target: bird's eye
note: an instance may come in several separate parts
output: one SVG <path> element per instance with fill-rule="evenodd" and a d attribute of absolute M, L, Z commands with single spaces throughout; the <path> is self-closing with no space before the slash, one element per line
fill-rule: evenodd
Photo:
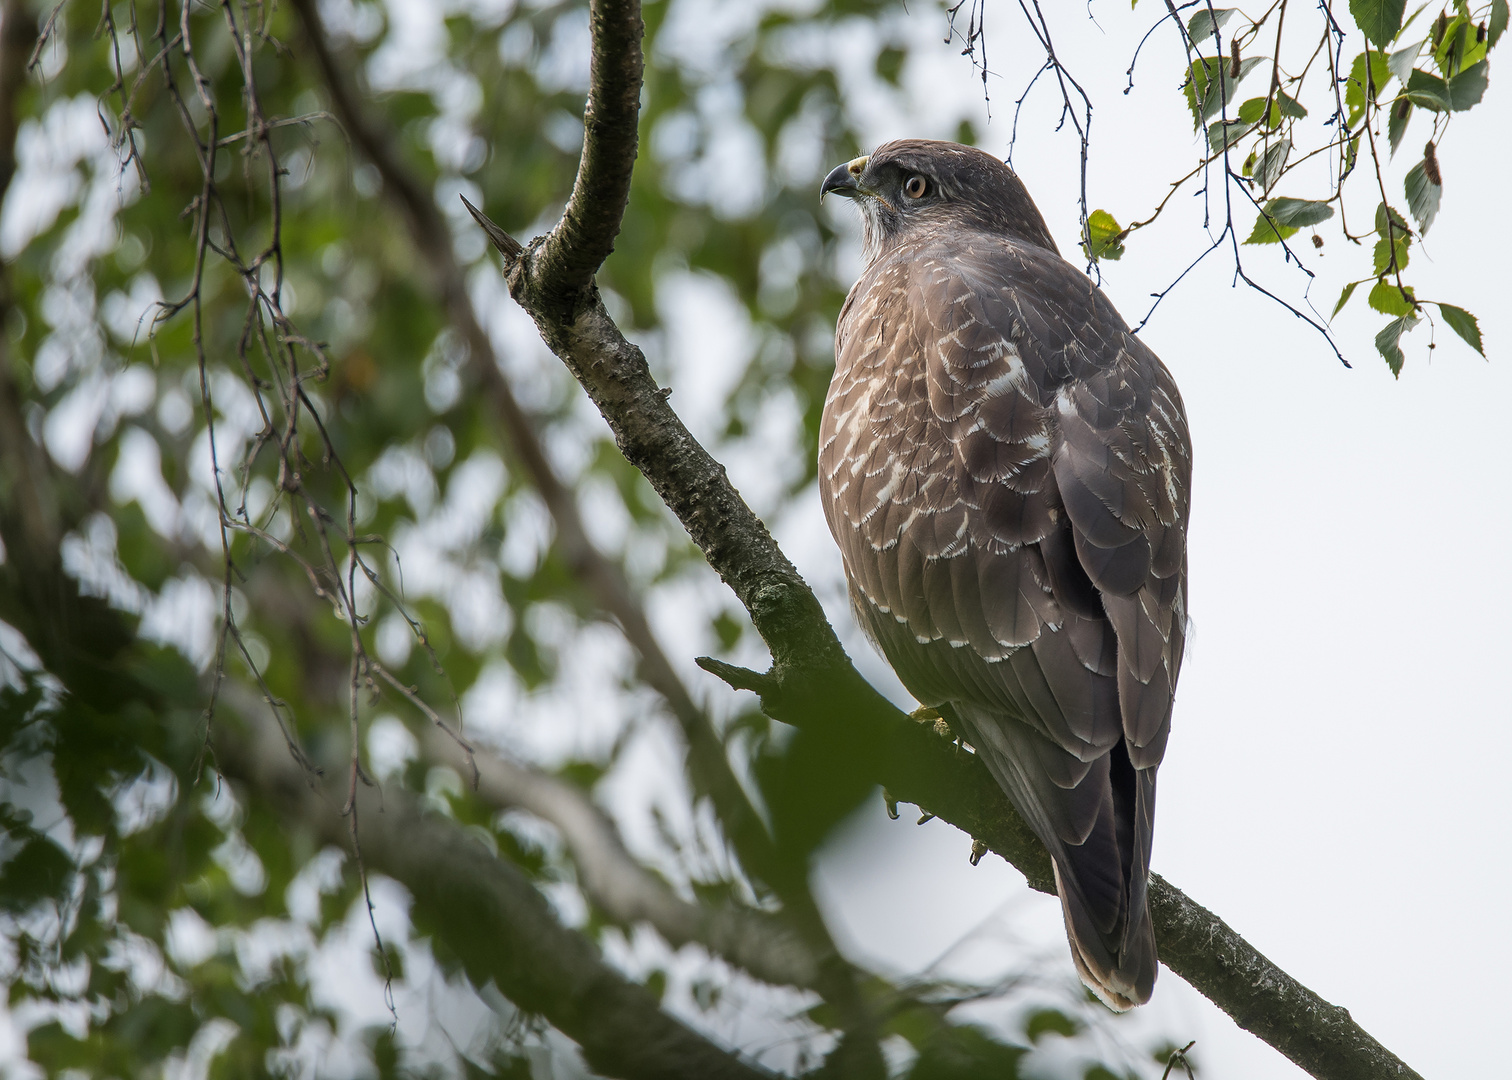
<path fill-rule="evenodd" d="M 929 192 L 930 186 L 929 182 L 923 175 L 914 175 L 909 178 L 904 186 L 904 193 L 908 198 L 917 200 L 922 198 Z"/>

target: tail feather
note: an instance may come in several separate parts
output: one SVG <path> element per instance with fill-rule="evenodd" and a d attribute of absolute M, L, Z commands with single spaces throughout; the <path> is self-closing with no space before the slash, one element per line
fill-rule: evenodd
<path fill-rule="evenodd" d="M 1159 967 L 1147 900 L 1155 789 L 1154 769 L 1135 769 L 1121 740 L 1088 766 L 1025 725 L 1005 716 L 957 704 L 954 709 L 967 737 L 1021 815 L 1051 853 L 1072 956 L 1081 979 L 1096 996 L 1115 1011 L 1124 1011 L 1149 1000 Z M 1046 768 L 1045 756 L 1065 755 L 1065 769 Z"/>
<path fill-rule="evenodd" d="M 1141 903 L 1117 952 L 1109 950 L 1104 935 L 1098 932 L 1076 890 L 1064 880 L 1060 860 L 1054 860 L 1054 871 L 1073 961 L 1083 983 L 1111 1010 L 1122 1012 L 1147 1002 L 1151 996 L 1158 969 L 1158 961 L 1147 903 Z"/>

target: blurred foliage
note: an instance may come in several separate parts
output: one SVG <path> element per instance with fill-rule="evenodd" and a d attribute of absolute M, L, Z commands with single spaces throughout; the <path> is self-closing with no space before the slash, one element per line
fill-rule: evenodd
<path fill-rule="evenodd" d="M 375 948 L 354 863 L 218 777 L 206 724 L 282 722 L 315 763 L 356 754 L 384 783 L 407 785 L 541 884 L 579 926 L 690 1023 L 786 1069 L 814 1066 L 833 1043 L 833 1021 L 809 994 L 767 992 L 719 963 L 640 949 L 585 902 L 555 833 L 517 813 L 497 813 L 416 750 L 425 709 L 466 714 L 473 735 L 600 793 L 637 769 L 654 775 L 630 801 L 638 854 L 688 897 L 755 899 L 665 747 L 669 725 L 555 540 L 551 521 L 516 463 L 381 175 L 347 143 L 291 6 L 110 4 L 33 12 L 48 32 L 18 101 L 17 173 L 0 220 L 8 371 L 30 435 L 49 451 L 67 575 L 135 635 L 92 654 L 93 669 L 54 670 L 16 630 L 0 625 L 0 968 L 10 992 L 5 1016 L 45 1075 L 143 1076 L 182 1068 L 195 1075 L 562 1076 L 580 1069 L 565 1038 L 465 976 L 464 961 L 426 933 L 446 911 L 407 912 L 401 890 L 377 886 L 388 964 Z M 825 171 L 862 150 L 839 70 L 844 56 L 868 49 L 866 95 L 897 91 L 913 45 L 899 5 L 834 0 L 806 15 L 739 2 L 649 3 L 640 156 L 624 229 L 598 280 L 618 318 L 664 376 L 699 384 L 685 341 L 722 319 L 742 354 L 694 360 L 721 370 L 713 400 L 693 403 L 716 453 L 758 457 L 770 487 L 752 497 L 769 512 L 812 481 L 818 414 L 830 371 L 843 246 L 814 197 Z M 434 193 L 507 373 L 599 542 L 696 650 L 738 656 L 755 649 L 743 611 L 710 584 L 697 553 L 515 311 L 456 197 L 463 193 L 520 237 L 550 226 L 575 175 L 587 74 L 587 11 L 581 2 L 391 4 L 330 0 L 320 8 L 335 47 L 422 190 Z M 1018 1075 L 1019 1062 L 1057 1039 L 1078 1069 L 1120 1055 L 1082 1035 L 1109 1023 L 1072 982 L 1021 1000 L 1023 985 L 902 993 L 877 981 L 896 1006 L 889 1029 L 898 1069 L 913 1076 Z M 837 776 L 832 754 L 748 711 L 718 716 L 731 751 L 762 795 L 778 837 L 803 856 L 871 789 L 862 778 Z M 998 998 L 1008 1010 L 993 1028 L 954 1023 L 955 1004 Z M 217 140 L 210 202 L 193 133 Z M 354 648 L 376 657 L 353 691 Z"/>
<path fill-rule="evenodd" d="M 467 977 L 467 960 L 431 934 L 449 913 L 408 908 L 401 889 L 378 883 L 379 954 L 353 860 L 224 782 L 207 747 L 207 723 L 283 723 L 312 761 L 340 768 L 352 753 L 385 784 L 408 786 L 539 884 L 568 920 L 689 1024 L 789 1072 L 822 1067 L 840 1020 L 816 994 L 769 989 L 692 949 L 675 954 L 595 911 L 557 834 L 519 812 L 499 813 L 417 749 L 427 710 L 466 717 L 472 738 L 555 774 L 611 805 L 636 854 L 689 900 L 774 904 L 732 857 L 707 805 L 691 798 L 673 728 L 566 552 L 507 439 L 384 177 L 349 144 L 291 5 L 78 4 L 29 12 L 48 31 L 17 101 L 16 175 L 0 215 L 6 371 L 27 434 L 50 454 L 63 570 L 99 608 L 71 626 L 94 667 L 45 663 L 20 631 L 0 623 L 0 959 L 9 1023 L 45 1075 L 194 1075 L 561 1076 L 581 1070 L 565 1037 Z M 841 0 L 805 5 L 665 0 L 648 4 L 640 155 L 622 231 L 598 279 L 610 308 L 717 457 L 746 464 L 746 495 L 770 518 L 812 484 L 818 423 L 854 238 L 836 233 L 815 195 L 828 169 L 864 150 L 860 108 L 906 95 L 920 26 L 964 36 L 942 7 Z M 551 227 L 576 171 L 589 66 L 585 2 L 325 0 L 330 42 L 420 190 L 434 196 L 501 364 L 600 547 L 620 562 L 683 664 L 700 651 L 760 663 L 749 622 L 514 308 L 458 194 L 522 239 Z M 1371 256 L 1371 272 L 1344 288 L 1390 319 L 1375 344 L 1398 373 L 1404 335 L 1431 315 L 1483 353 L 1475 316 L 1452 303 L 1419 298 L 1403 273 L 1442 205 L 1441 144 L 1453 115 L 1478 106 L 1507 17 L 1507 0 L 1410 12 L 1396 0 L 1353 0 L 1357 33 L 1296 7 L 1284 30 L 1318 43 L 1294 70 L 1260 51 L 1282 34 L 1283 0 L 1260 13 L 1179 4 L 1188 54 L 1181 87 L 1204 158 L 1185 180 L 1219 174 L 1256 213 L 1244 243 L 1282 245 L 1332 222 Z M 1140 1077 L 1188 1060 L 1172 1043 L 1136 1053 L 1074 983 L 1038 978 L 1031 967 L 992 987 L 869 982 L 896 1075 Z M 861 766 L 721 695 L 710 708 L 780 847 L 801 865 L 872 788 Z M 1164 205 L 1127 228 L 1105 209 L 1084 212 L 1088 256 L 1115 260 Z M 1384 178 L 1415 117 L 1429 141 L 1399 184 Z M 210 201 L 194 136 L 212 131 L 216 142 Z M 967 50 L 984 48 L 980 4 L 963 18 Z M 1362 217 L 1343 194 L 1375 186 Z"/>

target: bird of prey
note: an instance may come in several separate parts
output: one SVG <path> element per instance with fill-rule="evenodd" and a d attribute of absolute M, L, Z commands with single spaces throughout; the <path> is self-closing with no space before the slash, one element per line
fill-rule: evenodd
<path fill-rule="evenodd" d="M 1166 746 L 1186 627 L 1186 535 L 1191 457 L 1187 422 L 1173 376 L 1086 276 L 1062 258 L 1018 175 L 990 154 L 961 144 L 908 140 L 891 142 L 830 172 L 821 190 L 855 200 L 864 225 L 866 266 L 841 311 L 836 334 L 836 367 L 820 421 L 819 482 L 828 523 L 841 550 L 857 618 L 915 698 L 941 712 L 976 753 L 1051 854 L 1073 959 L 1086 986 L 1117 1011 L 1149 1000 L 1158 963 L 1147 901 L 1157 769 Z"/>

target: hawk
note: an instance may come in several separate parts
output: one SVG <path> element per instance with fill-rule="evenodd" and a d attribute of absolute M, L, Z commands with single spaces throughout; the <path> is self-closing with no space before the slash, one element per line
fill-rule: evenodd
<path fill-rule="evenodd" d="M 866 265 L 838 317 L 835 370 L 820 422 L 819 483 L 829 527 L 840 547 L 858 620 L 910 692 L 925 706 L 938 708 L 971 746 L 1050 853 L 1074 962 L 1085 985 L 1119 1011 L 1149 1000 L 1158 962 L 1146 899 L 1158 768 L 1165 748 L 1186 630 L 1186 545 L 1191 453 L 1182 401 L 1170 373 L 1085 275 L 1061 258 L 1033 201 L 1014 172 L 989 153 L 949 142 L 893 141 L 830 172 L 821 189 L 856 201 L 864 224 Z"/>

